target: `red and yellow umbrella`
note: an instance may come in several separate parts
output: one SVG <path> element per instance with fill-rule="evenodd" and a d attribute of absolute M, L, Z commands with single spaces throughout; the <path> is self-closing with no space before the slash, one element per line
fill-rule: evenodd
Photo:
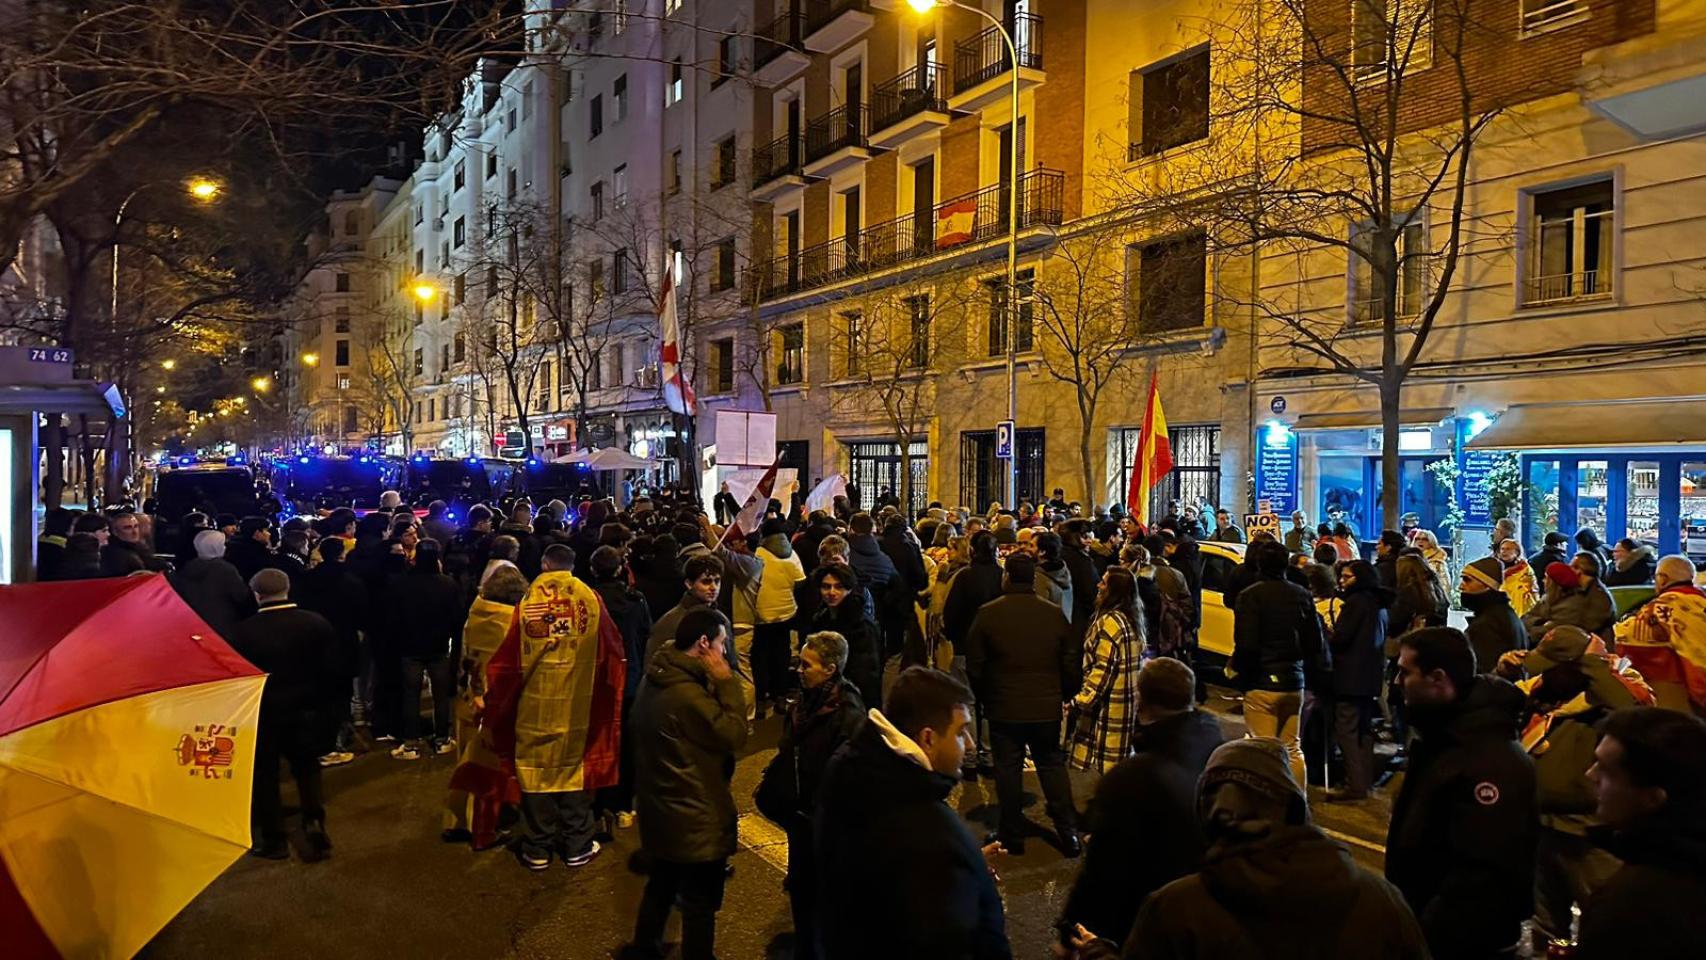
<path fill-rule="evenodd" d="M 0 930 L 9 958 L 130 957 L 249 846 L 255 727 L 265 675 L 233 651 L 159 576 L 0 587 Z"/>

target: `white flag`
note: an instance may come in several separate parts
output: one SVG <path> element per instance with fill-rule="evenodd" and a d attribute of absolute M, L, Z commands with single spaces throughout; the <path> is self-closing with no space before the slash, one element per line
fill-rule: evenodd
<path fill-rule="evenodd" d="M 834 497 L 845 495 L 847 484 L 845 474 L 836 473 L 822 479 L 805 498 L 805 506 L 808 511 L 822 510 L 829 511 L 833 509 Z"/>

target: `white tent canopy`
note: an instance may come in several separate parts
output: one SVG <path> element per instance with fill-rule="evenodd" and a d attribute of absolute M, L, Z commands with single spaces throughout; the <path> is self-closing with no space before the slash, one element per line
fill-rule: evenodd
<path fill-rule="evenodd" d="M 582 463 L 592 470 L 603 471 L 628 470 L 645 470 L 655 468 L 658 462 L 634 456 L 616 447 L 607 447 L 595 451 L 579 450 L 554 459 L 555 464 Z"/>

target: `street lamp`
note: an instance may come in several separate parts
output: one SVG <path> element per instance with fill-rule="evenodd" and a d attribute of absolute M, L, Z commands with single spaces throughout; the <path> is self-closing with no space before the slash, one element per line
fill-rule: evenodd
<path fill-rule="evenodd" d="M 169 359 L 162 360 L 160 366 L 167 371 L 171 371 L 175 369 L 176 363 L 175 359 Z"/>
<path fill-rule="evenodd" d="M 971 11 L 989 22 L 1001 36 L 1008 51 L 1011 77 L 1010 100 L 1008 203 L 1008 227 L 1005 290 L 1006 306 L 1003 322 L 1007 350 L 1006 365 L 1008 402 L 1007 419 L 1014 424 L 1013 446 L 1009 451 L 1007 474 L 1008 506 L 1016 512 L 1018 507 L 1017 484 L 1017 324 L 1019 317 L 1017 283 L 1017 264 L 1020 194 L 1020 172 L 1019 168 L 1020 60 L 1012 33 L 1002 20 L 977 6 L 951 0 L 908 0 L 909 5 L 919 14 L 925 14 L 935 9 L 951 7 Z"/>
<path fill-rule="evenodd" d="M 190 196 L 198 201 L 207 202 L 217 199 L 223 189 L 222 185 L 217 181 L 207 177 L 198 176 L 190 179 L 186 185 L 186 189 Z"/>
<path fill-rule="evenodd" d="M 256 376 L 251 382 L 251 386 L 255 392 L 264 394 L 270 390 L 272 386 L 272 381 L 270 377 L 266 376 Z"/>
<path fill-rule="evenodd" d="M 419 303 L 426 304 L 431 303 L 438 295 L 438 288 L 428 280 L 420 279 L 415 282 L 411 289 L 412 294 Z"/>
<path fill-rule="evenodd" d="M 311 368 L 317 366 L 320 358 L 317 353 L 312 352 L 308 352 L 301 355 L 301 360 L 304 365 Z"/>

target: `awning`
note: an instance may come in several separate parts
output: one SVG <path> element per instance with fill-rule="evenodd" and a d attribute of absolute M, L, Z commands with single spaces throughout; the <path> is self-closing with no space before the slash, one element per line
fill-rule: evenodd
<path fill-rule="evenodd" d="M 1356 411 L 1300 414 L 1294 428 L 1300 431 L 1369 428 L 1377 428 L 1383 424 L 1380 410 L 1358 410 Z M 1437 425 L 1453 415 L 1453 409 L 1446 407 L 1436 408 L 1417 408 L 1400 410 L 1400 425 L 1413 427 Z"/>
<path fill-rule="evenodd" d="M 125 411 L 116 387 L 85 381 L 72 381 L 67 383 L 44 385 L 0 385 L 0 414 L 41 413 L 77 414 L 103 417 L 124 415 Z"/>
<path fill-rule="evenodd" d="M 1706 445 L 1706 397 L 1694 396 L 1606 402 L 1585 401 L 1512 406 L 1466 444 L 1470 449 L 1511 450 L 1690 445 Z"/>

